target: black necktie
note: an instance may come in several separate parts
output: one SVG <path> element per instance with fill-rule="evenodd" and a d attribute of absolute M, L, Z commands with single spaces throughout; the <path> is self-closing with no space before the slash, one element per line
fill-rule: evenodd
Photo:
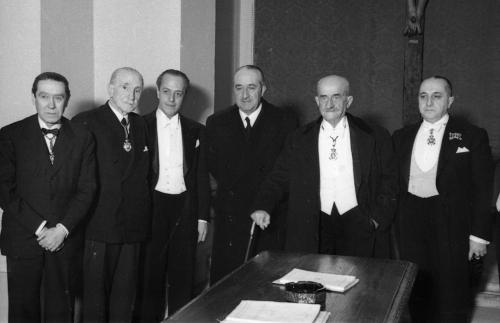
<path fill-rule="evenodd" d="M 42 128 L 41 130 L 44 136 L 45 135 L 52 134 L 53 136 L 57 136 L 59 134 L 59 130 L 58 128 L 50 129 Z"/>
<path fill-rule="evenodd" d="M 248 141 L 249 140 L 252 126 L 251 126 L 249 117 L 246 117 L 245 120 L 246 124 L 245 131 L 245 137 Z"/>

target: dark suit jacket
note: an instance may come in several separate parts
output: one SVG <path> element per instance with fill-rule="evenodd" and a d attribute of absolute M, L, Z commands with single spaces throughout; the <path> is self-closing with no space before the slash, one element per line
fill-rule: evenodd
<path fill-rule="evenodd" d="M 278 108 L 262 99 L 262 109 L 251 131 L 251 137 L 248 143 L 245 138 L 243 124 L 236 105 L 230 107 L 211 116 L 207 120 L 207 137 L 209 145 L 208 159 L 210 172 L 217 182 L 216 196 L 214 202 L 216 229 L 214 251 L 230 243 L 235 246 L 234 250 L 239 253 L 235 257 L 243 260 L 251 226 L 250 211 L 251 204 L 260 185 L 272 168 L 276 159 L 283 147 L 287 135 L 297 127 L 297 119 L 293 114 Z M 255 250 L 271 248 L 275 249 L 279 248 L 273 238 L 264 236 L 257 240 L 260 244 Z M 264 234 L 272 233 L 275 228 L 271 227 L 269 232 Z"/>
<path fill-rule="evenodd" d="M 96 142 L 98 197 L 92 209 L 92 214 L 89 220 L 86 232 L 86 239 L 109 243 L 130 243 L 144 241 L 150 235 L 150 197 L 148 176 L 149 168 L 149 148 L 147 144 L 147 127 L 143 118 L 134 113 L 129 113 L 130 135 L 132 150 L 128 153 L 124 151 L 123 146 L 125 136 L 123 127 L 107 103 L 99 108 L 79 114 L 73 120 L 79 123 L 83 123 L 92 133 Z"/>
<path fill-rule="evenodd" d="M 300 128 L 289 136 L 286 145 L 273 170 L 263 184 L 256 198 L 253 209 L 258 210 L 272 211 L 278 201 L 284 193 L 289 193 L 286 243 L 284 248 L 289 251 L 313 252 L 317 253 L 319 248 L 320 176 L 319 169 L 318 138 L 322 118 Z M 376 243 L 374 228 L 371 222 L 373 218 L 379 225 L 378 232 L 386 232 L 392 221 L 396 204 L 396 179 L 392 161 L 392 148 L 389 134 L 386 130 L 379 127 L 369 126 L 359 118 L 347 114 L 349 125 L 355 185 L 358 207 L 365 219 L 365 225 L 358 229 L 367 231 L 373 242 Z M 388 256 L 389 251 L 387 235 L 383 234 L 386 244 L 383 249 L 377 252 L 376 256 Z"/>
<path fill-rule="evenodd" d="M 55 160 L 54 165 L 50 164 L 48 149 L 39 125 L 37 114 L 2 128 L 0 132 L 0 205 L 3 210 L 2 227 L 0 238 L 0 247 L 5 256 L 26 258 L 41 255 L 43 251 L 36 239 L 35 232 L 43 220 L 47 221 L 46 227 L 52 227 L 61 222 L 70 232 L 59 254 L 68 256 L 82 245 L 83 229 L 82 223 L 87 214 L 95 194 L 96 187 L 95 178 L 95 167 L 94 142 L 90 133 L 83 127 L 62 118 L 62 125 L 54 147 Z"/>
<path fill-rule="evenodd" d="M 468 251 L 468 236 L 471 234 L 489 241 L 491 228 L 490 207 L 492 192 L 493 166 L 487 133 L 482 129 L 450 117 L 445 129 L 439 157 L 436 184 L 440 197 L 443 202 L 449 222 L 449 237 L 450 249 L 464 257 Z M 420 126 L 420 123 L 395 131 L 393 138 L 399 171 L 400 200 L 398 214 L 398 221 L 400 225 L 405 222 L 406 196 L 408 189 L 412 151 L 416 135 Z M 470 151 L 462 153 L 457 153 L 457 148 L 465 147 Z M 404 232 L 400 232 L 400 238 L 404 240 Z M 459 135 L 460 139 L 453 135 Z"/>
<path fill-rule="evenodd" d="M 187 192 L 184 209 L 186 216 L 190 216 L 192 220 L 200 219 L 204 220 L 208 220 L 210 198 L 209 193 L 209 186 L 206 155 L 206 143 L 204 126 L 179 114 L 182 131 L 184 178 Z M 144 118 L 148 126 L 150 145 L 150 154 L 152 157 L 151 178 L 150 182 L 153 190 L 158 180 L 159 172 L 158 139 L 157 128 L 156 109 L 155 111 L 145 116 Z"/>

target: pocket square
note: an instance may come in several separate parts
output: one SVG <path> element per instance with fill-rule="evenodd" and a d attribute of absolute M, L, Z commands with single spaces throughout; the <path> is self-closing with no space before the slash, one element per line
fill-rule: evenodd
<path fill-rule="evenodd" d="M 143 150 L 143 152 L 148 152 L 149 151 L 147 146 L 145 146 Z"/>
<path fill-rule="evenodd" d="M 465 147 L 458 147 L 458 148 L 456 152 L 457 154 L 460 153 L 465 153 L 470 151 Z"/>
<path fill-rule="evenodd" d="M 196 141 L 195 148 L 199 147 L 200 143 L 198 138 Z"/>

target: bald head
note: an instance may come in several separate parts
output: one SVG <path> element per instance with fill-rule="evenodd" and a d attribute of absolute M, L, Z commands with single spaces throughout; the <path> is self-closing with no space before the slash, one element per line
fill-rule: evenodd
<path fill-rule="evenodd" d="M 108 85 L 108 92 L 110 99 L 109 101 L 111 106 L 119 110 L 124 116 L 136 109 L 138 104 L 143 87 L 143 77 L 138 71 L 130 67 L 122 67 L 113 72 Z"/>
<path fill-rule="evenodd" d="M 317 82 L 317 92 L 319 93 L 320 88 L 323 87 L 327 87 L 333 85 L 344 91 L 346 96 L 350 95 L 349 94 L 350 87 L 349 83 L 347 79 L 341 76 L 335 75 L 330 75 L 322 78 Z"/>
<path fill-rule="evenodd" d="M 353 96 L 349 96 L 349 83 L 347 79 L 343 77 L 335 75 L 330 75 L 320 79 L 317 84 L 317 95 L 315 98 L 317 104 L 320 112 L 324 120 L 329 122 L 334 128 L 345 115 L 346 111 L 350 106 L 353 100 Z"/>

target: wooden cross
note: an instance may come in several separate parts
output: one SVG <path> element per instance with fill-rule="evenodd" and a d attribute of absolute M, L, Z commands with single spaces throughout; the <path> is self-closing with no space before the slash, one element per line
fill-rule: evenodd
<path fill-rule="evenodd" d="M 405 49 L 404 68 L 403 103 L 403 125 L 405 126 L 420 121 L 420 116 L 417 98 L 420 84 L 422 80 L 423 60 L 424 23 L 425 8 L 427 4 L 428 0 L 405 0 L 407 4 L 407 13 L 406 26 L 404 30 L 404 35 L 408 38 Z"/>

